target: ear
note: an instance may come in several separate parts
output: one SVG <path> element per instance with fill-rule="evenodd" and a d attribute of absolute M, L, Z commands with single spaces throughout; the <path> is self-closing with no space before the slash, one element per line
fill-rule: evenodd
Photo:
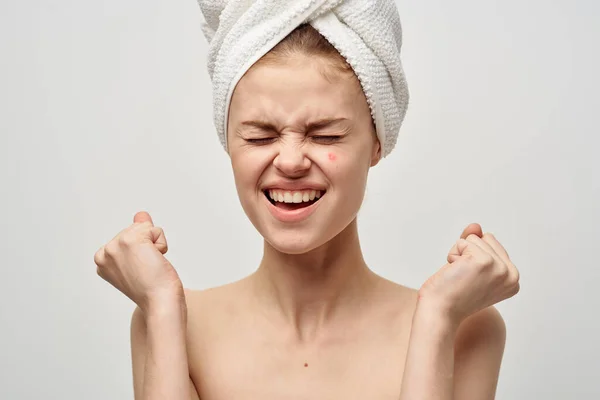
<path fill-rule="evenodd" d="M 371 161 L 370 166 L 373 167 L 378 164 L 381 158 L 381 145 L 379 140 L 376 136 L 373 147 L 371 157 Z"/>

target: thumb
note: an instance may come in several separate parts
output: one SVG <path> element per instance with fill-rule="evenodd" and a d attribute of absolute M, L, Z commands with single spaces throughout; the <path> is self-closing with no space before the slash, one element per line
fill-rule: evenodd
<path fill-rule="evenodd" d="M 159 227 L 153 227 L 150 232 L 151 234 L 152 241 L 155 245 L 158 250 L 163 254 L 166 254 L 168 250 L 168 246 L 165 234 L 163 229 Z"/>
<path fill-rule="evenodd" d="M 134 216 L 134 223 L 139 223 L 150 222 L 153 226 L 153 222 L 151 217 L 148 212 L 144 211 L 139 211 L 141 212 L 137 212 Z"/>
<path fill-rule="evenodd" d="M 480 224 L 476 223 L 471 223 L 464 229 L 460 237 L 462 239 L 466 239 L 470 234 L 474 234 L 479 237 L 481 238 L 483 235 L 482 228 Z"/>
<path fill-rule="evenodd" d="M 462 258 L 463 255 L 468 254 L 474 255 L 477 250 L 478 246 L 470 242 L 463 238 L 457 239 L 457 241 L 448 253 L 447 258 L 448 263 L 453 263 L 458 260 Z"/>
<path fill-rule="evenodd" d="M 464 229 L 459 239 L 454 245 L 449 252 L 447 256 L 447 262 L 452 263 L 459 259 L 463 252 L 466 247 L 466 239 L 470 234 L 474 234 L 481 238 L 483 235 L 482 231 L 482 227 L 477 223 L 471 223 Z"/>

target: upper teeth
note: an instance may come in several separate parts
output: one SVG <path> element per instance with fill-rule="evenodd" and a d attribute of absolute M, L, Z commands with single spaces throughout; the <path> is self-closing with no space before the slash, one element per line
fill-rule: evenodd
<path fill-rule="evenodd" d="M 270 198 L 277 202 L 294 203 L 308 202 L 321 197 L 321 191 L 319 190 L 290 191 L 287 191 L 272 189 L 268 190 Z"/>

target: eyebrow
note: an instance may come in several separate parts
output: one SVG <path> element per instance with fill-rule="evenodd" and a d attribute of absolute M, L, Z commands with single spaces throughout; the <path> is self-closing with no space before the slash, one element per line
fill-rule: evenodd
<path fill-rule="evenodd" d="M 324 128 L 339 122 L 347 121 L 349 119 L 341 117 L 342 118 L 324 118 L 304 124 L 304 129 L 308 131 L 315 129 Z M 241 124 L 242 125 L 254 127 L 261 129 L 268 130 L 277 130 L 277 128 L 272 124 L 263 120 L 249 120 L 247 121 L 242 121 Z"/>

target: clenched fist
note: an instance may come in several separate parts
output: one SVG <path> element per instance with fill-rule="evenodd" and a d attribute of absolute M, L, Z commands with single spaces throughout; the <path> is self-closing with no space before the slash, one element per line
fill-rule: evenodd
<path fill-rule="evenodd" d="M 135 214 L 133 224 L 122 231 L 94 254 L 94 261 L 97 266 L 97 274 L 127 296 L 144 311 L 166 298 L 170 299 L 183 298 L 183 286 L 177 273 L 172 265 L 164 256 L 168 249 L 167 242 L 162 228 L 155 227 L 149 213 L 141 211 Z"/>
<path fill-rule="evenodd" d="M 441 312 L 451 318 L 453 322 L 458 324 L 472 314 L 513 296 L 519 292 L 520 288 L 518 270 L 511 261 L 505 249 L 491 233 L 482 234 L 482 227 L 478 224 L 471 224 L 465 228 L 460 238 L 451 249 L 447 257 L 448 263 L 426 281 L 419 291 L 419 299 L 433 305 Z"/>

